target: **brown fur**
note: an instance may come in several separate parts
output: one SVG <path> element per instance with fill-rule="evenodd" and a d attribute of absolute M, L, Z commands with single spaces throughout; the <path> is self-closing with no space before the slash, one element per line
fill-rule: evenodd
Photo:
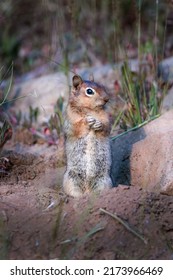
<path fill-rule="evenodd" d="M 93 190 L 100 190 L 104 188 L 108 188 L 112 186 L 112 183 L 109 175 L 111 160 L 109 140 L 110 126 L 109 117 L 105 109 L 105 105 L 109 99 L 108 95 L 105 90 L 104 87 L 92 81 L 83 81 L 80 76 L 75 75 L 73 78 L 73 85 L 68 104 L 66 113 L 64 128 L 66 143 L 67 165 L 67 169 L 64 178 L 63 186 L 65 191 L 72 196 L 79 196 L 83 193 Z M 87 87 L 92 92 L 91 94 L 86 91 Z"/>

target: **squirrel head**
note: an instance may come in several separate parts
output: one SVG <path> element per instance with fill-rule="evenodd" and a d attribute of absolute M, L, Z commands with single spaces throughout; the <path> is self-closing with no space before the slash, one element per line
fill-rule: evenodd
<path fill-rule="evenodd" d="M 109 97 L 108 94 L 103 86 L 97 83 L 95 83 L 93 77 L 90 77 L 90 80 L 87 81 L 82 79 L 79 75 L 75 75 L 72 80 L 73 84 L 70 97 L 70 104 L 75 108 L 87 109 L 92 110 L 99 109 L 103 108 L 105 104 L 109 101 Z"/>

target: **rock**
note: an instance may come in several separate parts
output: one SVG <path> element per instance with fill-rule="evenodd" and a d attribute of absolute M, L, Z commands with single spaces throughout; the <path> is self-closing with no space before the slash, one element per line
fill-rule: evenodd
<path fill-rule="evenodd" d="M 57 74 L 51 74 L 41 77 L 30 80 L 24 82 L 18 83 L 12 88 L 12 92 L 10 94 L 9 99 L 13 99 L 15 97 L 24 97 L 21 99 L 17 99 L 13 106 L 13 110 L 21 111 L 23 115 L 29 113 L 29 106 L 32 106 L 32 108 L 38 107 L 40 110 L 40 116 L 38 122 L 42 122 L 47 120 L 54 111 L 54 106 L 59 97 L 68 98 L 69 88 L 67 78 L 62 72 Z"/>
<path fill-rule="evenodd" d="M 173 81 L 173 57 L 168 57 L 170 58 L 167 58 L 160 62 L 158 66 L 158 76 L 162 78 L 164 82 L 168 82 L 172 83 Z"/>
<path fill-rule="evenodd" d="M 173 109 L 160 117 L 137 130 L 128 133 L 115 139 L 112 139 L 111 144 L 113 164 L 112 165 L 111 174 L 114 186 L 118 186 L 118 184 L 122 184 L 134 186 L 137 185 L 153 191 L 158 191 L 169 195 L 173 195 Z"/>
<path fill-rule="evenodd" d="M 164 60 L 159 64 L 158 71 L 159 76 L 161 76 L 164 82 L 169 82 L 167 83 L 172 84 L 173 82 L 173 57 L 171 57 Z M 173 108 L 173 87 L 171 87 L 166 95 L 163 100 L 162 107 L 162 112 L 168 111 L 169 110 Z"/>
<path fill-rule="evenodd" d="M 164 112 L 169 110 L 173 108 L 173 87 L 171 87 L 168 91 L 168 92 L 164 98 L 163 100 L 162 107 L 162 112 Z"/>
<path fill-rule="evenodd" d="M 8 99 L 18 98 L 13 105 L 13 111 L 20 111 L 26 115 L 29 113 L 29 106 L 32 106 L 33 109 L 37 107 L 40 109 L 40 115 L 37 121 L 40 123 L 44 121 L 47 121 L 54 112 L 54 106 L 59 97 L 63 97 L 65 101 L 64 106 L 65 106 L 67 102 L 72 79 L 74 72 L 69 72 L 68 77 L 62 72 L 56 72 L 58 73 L 50 74 L 46 75 L 32 79 L 32 78 L 27 80 L 27 74 L 24 75 L 23 78 L 21 77 L 20 81 L 16 82 L 12 88 Z M 75 71 L 77 74 L 81 75 L 83 79 L 89 79 L 90 74 L 93 74 L 95 81 L 105 85 L 110 91 L 114 90 L 114 83 L 116 79 L 119 79 L 120 75 L 122 63 L 112 65 L 110 64 L 101 65 L 85 68 L 76 68 Z M 137 60 L 130 60 L 129 62 L 130 68 L 137 71 L 138 67 Z"/>

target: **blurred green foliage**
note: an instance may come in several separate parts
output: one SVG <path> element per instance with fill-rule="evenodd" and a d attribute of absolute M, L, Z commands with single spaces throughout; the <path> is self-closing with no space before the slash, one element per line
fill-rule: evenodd
<path fill-rule="evenodd" d="M 5 31 L 1 33 L 0 40 L 0 55 L 3 59 L 4 61 L 4 65 L 8 65 L 9 64 L 17 58 L 18 53 L 20 44 L 18 39 L 17 36 L 13 35 L 9 35 L 8 30 L 5 30 Z"/>
<path fill-rule="evenodd" d="M 121 127 L 125 130 L 132 127 L 136 127 L 147 120 L 153 119 L 153 118 L 161 113 L 161 107 L 164 96 L 164 92 L 168 89 L 166 84 L 162 90 L 162 96 L 160 93 L 159 83 L 153 78 L 149 80 L 146 72 L 141 70 L 138 74 L 132 72 L 129 67 L 127 63 L 124 63 L 122 70 L 122 90 L 124 94 L 124 98 L 126 105 L 126 110 L 122 113 L 121 118 Z M 154 69 L 150 69 L 151 72 Z M 152 75 L 150 71 L 150 77 Z"/>
<path fill-rule="evenodd" d="M 25 63 L 30 63 L 31 59 L 26 60 L 20 52 L 20 48 L 27 53 L 27 48 L 41 50 L 43 46 L 47 46 L 48 50 L 47 54 L 51 58 L 55 58 L 56 62 L 65 63 L 65 66 L 69 66 L 68 61 L 70 52 L 75 50 L 79 52 L 79 44 L 85 45 L 86 53 L 86 57 L 82 57 L 92 64 L 91 58 L 87 53 L 91 51 L 102 61 L 115 62 L 119 57 L 118 53 L 120 48 L 126 49 L 130 45 L 137 46 L 138 38 L 139 35 L 137 31 L 140 25 L 141 31 L 141 38 L 142 44 L 153 41 L 155 34 L 156 19 L 158 26 L 158 30 L 157 39 L 160 43 L 164 41 L 165 33 L 169 30 L 166 28 L 168 15 L 171 11 L 172 7 L 168 0 L 151 1 L 147 0 L 90 0 L 86 1 L 74 0 L 40 0 L 36 1 L 30 0 L 7 0 L 5 1 L 0 1 L 0 57 L 1 63 L 8 63 L 12 60 L 17 60 L 15 65 L 19 66 L 20 60 L 25 59 Z M 57 56 L 58 49 L 62 54 L 63 58 Z M 157 43 L 158 47 L 163 44 Z M 139 20 L 139 13 L 140 15 L 140 23 Z"/>

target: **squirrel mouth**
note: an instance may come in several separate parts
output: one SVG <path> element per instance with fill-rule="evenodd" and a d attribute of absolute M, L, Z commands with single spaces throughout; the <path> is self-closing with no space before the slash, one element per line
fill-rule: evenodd
<path fill-rule="evenodd" d="M 106 103 L 102 104 L 99 104 L 95 107 L 99 109 L 104 109 L 106 104 Z"/>

